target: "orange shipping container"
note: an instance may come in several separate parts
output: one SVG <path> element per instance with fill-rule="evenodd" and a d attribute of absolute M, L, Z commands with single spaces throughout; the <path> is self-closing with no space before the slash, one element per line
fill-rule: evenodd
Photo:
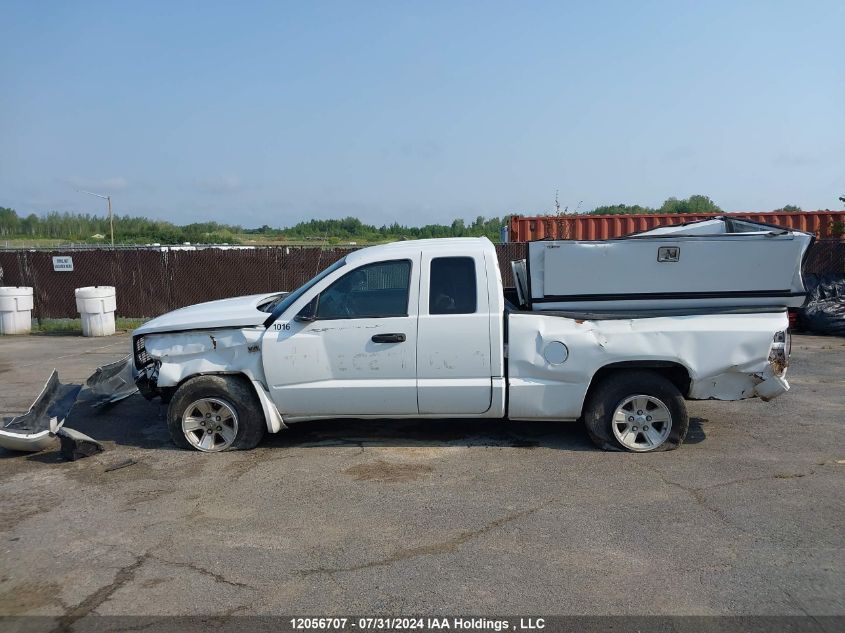
<path fill-rule="evenodd" d="M 576 215 L 554 216 L 511 216 L 508 228 L 510 242 L 523 242 L 546 239 L 594 240 L 610 239 L 667 225 L 673 225 L 716 217 L 718 214 L 636 214 L 632 215 Z M 833 237 L 837 227 L 845 226 L 845 211 L 803 211 L 799 212 L 773 212 L 763 213 L 747 212 L 720 214 L 812 233 L 821 238 Z"/>

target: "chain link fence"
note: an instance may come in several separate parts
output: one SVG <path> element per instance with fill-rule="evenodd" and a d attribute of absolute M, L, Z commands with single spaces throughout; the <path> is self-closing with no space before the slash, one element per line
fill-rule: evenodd
<path fill-rule="evenodd" d="M 815 241 L 809 250 L 803 268 L 804 272 L 820 275 L 837 274 L 845 273 L 845 240 L 841 239 L 823 239 Z"/>
<path fill-rule="evenodd" d="M 65 318 L 77 316 L 74 289 L 86 286 L 114 286 L 116 290 L 117 315 L 125 317 L 153 317 L 187 305 L 235 296 L 294 289 L 347 253 L 348 249 L 268 247 L 231 250 L 215 248 L 191 250 L 172 250 L 141 248 L 37 251 L 0 251 L 0 284 L 10 286 L 31 286 L 34 290 L 34 316 L 38 318 Z M 53 260 L 56 256 L 71 257 L 73 271 L 54 271 Z"/>
<path fill-rule="evenodd" d="M 187 305 L 241 295 L 293 290 L 352 250 L 344 248 L 296 247 L 200 248 L 196 250 L 139 247 L 111 249 L 23 250 L 0 250 L 0 285 L 34 287 L 35 318 L 71 318 L 77 316 L 74 291 L 78 287 L 103 285 L 116 287 L 117 316 L 134 318 L 153 317 Z M 819 274 L 845 273 L 845 242 L 838 240 L 819 240 L 810 249 L 804 271 Z M 505 286 L 513 286 L 510 261 L 526 257 L 526 243 L 508 243 L 495 246 Z M 72 257 L 73 271 L 55 271 L 53 260 L 57 256 Z"/>

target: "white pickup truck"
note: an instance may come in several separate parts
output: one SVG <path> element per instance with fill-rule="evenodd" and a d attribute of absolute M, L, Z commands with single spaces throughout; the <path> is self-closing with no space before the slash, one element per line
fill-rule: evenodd
<path fill-rule="evenodd" d="M 689 429 L 685 399 L 771 399 L 790 388 L 784 378 L 789 350 L 787 308 L 768 306 L 684 308 L 599 315 L 533 310 L 519 305 L 515 292 L 504 290 L 496 250 L 485 237 L 394 242 L 351 252 L 295 291 L 221 300 L 180 309 L 149 321 L 134 332 L 132 362 L 136 383 L 146 397 L 161 396 L 169 405 L 167 420 L 172 439 L 179 446 L 208 452 L 255 447 L 266 432 L 277 432 L 292 423 L 323 418 L 508 418 L 512 420 L 583 421 L 591 438 L 600 448 L 644 452 L 677 448 Z M 678 252 L 672 251 L 660 261 L 678 262 Z"/>

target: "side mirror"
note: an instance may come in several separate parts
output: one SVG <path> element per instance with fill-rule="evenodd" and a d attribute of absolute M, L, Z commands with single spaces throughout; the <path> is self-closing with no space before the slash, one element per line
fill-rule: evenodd
<path fill-rule="evenodd" d="M 314 299 L 304 306 L 294 318 L 295 321 L 300 322 L 311 322 L 316 320 L 317 307 L 318 303 L 318 297 L 315 297 Z"/>

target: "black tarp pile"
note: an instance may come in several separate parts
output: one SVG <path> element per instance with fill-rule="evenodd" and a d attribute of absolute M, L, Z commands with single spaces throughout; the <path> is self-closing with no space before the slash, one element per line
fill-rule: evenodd
<path fill-rule="evenodd" d="M 799 325 L 801 329 L 820 334 L 845 336 L 845 274 L 820 275 L 806 274 L 803 282 L 808 293 L 807 301 L 799 311 Z"/>

